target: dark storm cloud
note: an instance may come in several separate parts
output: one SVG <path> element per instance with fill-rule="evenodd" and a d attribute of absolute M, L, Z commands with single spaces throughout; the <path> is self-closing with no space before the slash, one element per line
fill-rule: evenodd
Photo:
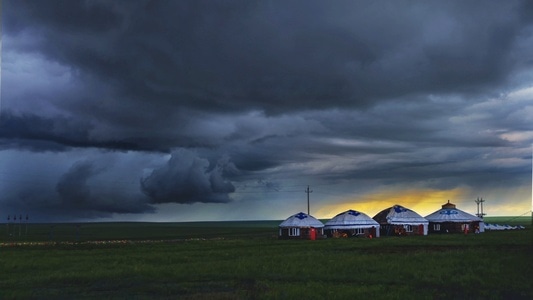
<path fill-rule="evenodd" d="M 9 180 L 3 177 L 3 184 L 9 184 L 3 187 L 3 196 L 1 202 L 4 211 L 11 213 L 20 213 L 29 214 L 33 221 L 72 221 L 81 218 L 93 219 L 97 218 L 110 217 L 114 214 L 132 214 L 151 213 L 155 212 L 155 208 L 149 204 L 149 199 L 140 192 L 138 184 L 136 190 L 126 187 L 123 183 L 116 184 L 117 177 L 107 181 L 104 173 L 109 172 L 109 162 L 84 160 L 74 162 L 65 171 L 45 170 L 31 165 L 34 161 L 23 162 L 12 162 L 19 168 L 4 168 L 2 172 L 10 172 Z M 64 163 L 54 163 L 58 160 L 53 158 L 57 154 L 52 154 L 50 165 L 61 170 Z"/>
<path fill-rule="evenodd" d="M 473 92 L 502 81 L 520 60 L 509 53 L 527 20 L 520 17 L 520 2 L 509 1 L 502 4 L 476 2 L 426 3 L 400 2 L 339 2 L 335 5 L 318 2 L 252 2 L 246 1 L 224 2 L 201 1 L 113 2 L 85 1 L 21 2 L 16 1 L 7 3 L 16 14 L 6 16 L 6 32 L 10 34 L 26 30 L 42 36 L 35 44 L 48 57 L 88 74 L 113 82 L 133 110 L 138 101 L 150 101 L 172 107 L 230 111 L 256 109 L 271 113 L 332 107 L 361 107 L 392 96 L 425 93 Z"/>
<path fill-rule="evenodd" d="M 210 169 L 209 162 L 196 156 L 193 152 L 185 150 L 181 150 L 173 153 L 166 165 L 152 171 L 150 175 L 141 179 L 141 183 L 142 191 L 151 198 L 153 203 L 177 203 L 190 204 L 198 202 L 207 203 L 224 203 L 232 201 L 228 194 L 234 192 L 235 188 L 232 183 L 223 178 L 224 165 L 218 165 Z"/>
<path fill-rule="evenodd" d="M 96 214 L 98 215 L 114 213 L 137 213 L 153 211 L 153 208 L 149 206 L 145 199 L 140 198 L 136 201 L 131 199 L 126 200 L 118 198 L 120 194 L 120 190 L 114 193 L 106 192 L 102 193 L 101 189 L 89 186 L 90 179 L 95 177 L 104 170 L 89 161 L 79 161 L 72 165 L 70 169 L 60 178 L 56 186 L 56 190 L 59 196 L 60 200 L 56 208 L 57 209 L 68 211 L 76 211 L 83 212 L 87 214 Z"/>
<path fill-rule="evenodd" d="M 312 181 L 327 185 L 347 183 L 352 190 L 365 190 L 361 181 L 375 187 L 399 184 L 438 188 L 508 186 L 522 185 L 533 133 L 530 88 L 533 45 L 532 6 L 528 1 L 423 1 L 337 1 L 333 4 L 319 1 L 3 1 L 2 110 L 0 117 L 0 150 L 15 156 L 42 160 L 64 154 L 63 172 L 47 183 L 48 191 L 1 183 L 8 202 L 89 217 L 119 213 L 150 212 L 167 205 L 201 203 L 202 208 L 221 202 L 226 208 L 246 202 L 239 189 L 283 192 L 289 185 Z M 37 168 L 22 160 L 5 169 L 28 168 L 38 174 L 48 167 Z M 95 183 L 126 177 L 135 184 L 119 182 L 116 189 Z M 121 162 L 114 171 L 100 158 L 106 154 Z"/>
<path fill-rule="evenodd" d="M 110 6 L 98 1 L 76 1 L 58 0 L 39 4 L 38 1 L 6 1 L 6 8 L 13 17 L 9 18 L 5 21 L 11 30 L 18 32 L 25 29 L 28 25 L 45 24 L 55 30 L 63 30 L 75 32 L 104 32 L 114 27 L 120 23 L 119 16 L 112 10 Z"/>
<path fill-rule="evenodd" d="M 38 220 L 69 221 L 81 218 L 89 219 L 111 217 L 115 214 L 126 214 L 133 215 L 156 213 L 156 204 L 167 203 L 189 204 L 196 203 L 226 203 L 232 201 L 230 195 L 236 188 L 226 179 L 239 175 L 239 171 L 228 157 L 219 157 L 212 163 L 190 150 L 181 149 L 174 152 L 168 161 L 161 165 L 160 160 L 152 164 L 146 153 L 136 152 L 127 154 L 114 152 L 96 154 L 91 150 L 72 150 L 75 159 L 69 163 L 72 158 L 69 152 L 47 152 L 40 155 L 48 158 L 49 162 L 44 159 L 33 160 L 36 154 L 24 151 L 24 156 L 31 159 L 17 161 L 0 159 L 4 167 L 0 173 L 0 185 L 4 193 L 0 203 L 6 211 L 30 213 L 35 221 L 37 215 L 42 217 Z M 151 164 L 154 168 L 144 176 L 142 170 Z M 159 157 L 158 153 L 152 153 L 151 157 Z M 88 158 L 79 161 L 79 156 Z"/>
<path fill-rule="evenodd" d="M 147 143 L 141 145 L 141 143 L 124 140 L 120 141 L 115 140 L 99 141 L 90 137 L 90 132 L 93 126 L 86 122 L 75 120 L 71 118 L 61 117 L 48 118 L 33 114 L 15 115 L 8 112 L 1 114 L 0 127 L 0 148 L 16 148 L 34 151 L 65 151 L 72 147 L 108 149 L 113 150 L 165 151 L 167 149 L 148 148 L 151 146 Z"/>

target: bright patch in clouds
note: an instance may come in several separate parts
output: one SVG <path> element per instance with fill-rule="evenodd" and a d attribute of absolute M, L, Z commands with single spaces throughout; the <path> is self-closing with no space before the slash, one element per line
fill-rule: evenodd
<path fill-rule="evenodd" d="M 450 190 L 434 190 L 430 189 L 410 190 L 397 190 L 377 191 L 342 201 L 342 202 L 324 206 L 317 211 L 316 216 L 320 218 L 330 218 L 341 212 L 351 209 L 363 212 L 372 217 L 379 212 L 384 209 L 392 206 L 398 204 L 415 211 L 423 216 L 431 213 L 441 208 L 441 205 L 445 203 L 449 200 L 453 203 L 457 204 L 459 208 L 464 201 L 458 199 L 464 199 L 470 192 L 465 188 L 458 188 Z"/>

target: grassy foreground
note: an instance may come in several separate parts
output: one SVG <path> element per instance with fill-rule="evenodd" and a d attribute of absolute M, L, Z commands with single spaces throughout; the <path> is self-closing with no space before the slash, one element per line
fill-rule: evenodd
<path fill-rule="evenodd" d="M 525 223 L 527 230 L 491 232 L 477 235 L 439 235 L 408 237 L 385 237 L 377 239 L 331 239 L 312 241 L 277 241 L 277 222 L 152 223 L 101 223 L 77 225 L 69 224 L 31 224 L 26 235 L 25 228 L 10 228 L 15 235 L 8 236 L 8 227 L 0 240 L 0 299 L 24 298 L 53 299 L 61 298 L 76 299 L 106 298 L 111 299 L 150 299 L 154 298 L 183 299 L 293 299 L 297 298 L 322 299 L 533 299 L 533 288 L 530 277 L 533 270 L 531 220 L 517 220 L 515 224 Z"/>

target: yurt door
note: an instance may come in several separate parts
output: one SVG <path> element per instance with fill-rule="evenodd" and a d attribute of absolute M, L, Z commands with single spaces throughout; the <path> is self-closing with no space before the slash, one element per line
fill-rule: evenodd
<path fill-rule="evenodd" d="M 311 228 L 310 231 L 310 239 L 312 240 L 316 240 L 316 230 L 315 228 Z"/>

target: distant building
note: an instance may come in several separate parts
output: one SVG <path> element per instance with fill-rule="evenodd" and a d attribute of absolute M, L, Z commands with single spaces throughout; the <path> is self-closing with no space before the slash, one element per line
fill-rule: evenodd
<path fill-rule="evenodd" d="M 356 237 L 360 236 L 365 237 L 379 237 L 379 230 L 380 226 L 379 223 L 374 220 L 364 213 L 353 210 L 348 210 L 337 215 L 333 218 L 325 223 L 324 232 L 329 237 Z"/>
<path fill-rule="evenodd" d="M 409 209 L 399 205 L 395 205 L 383 210 L 374 216 L 373 219 L 379 223 L 381 235 L 393 236 L 394 235 L 400 236 L 407 235 L 427 235 L 428 231 L 428 221 L 417 213 Z"/>
<path fill-rule="evenodd" d="M 481 218 L 465 212 L 456 208 L 456 205 L 452 203 L 449 201 L 443 205 L 441 209 L 425 217 L 429 222 L 429 233 L 469 233 L 484 232 L 484 223 Z"/>
<path fill-rule="evenodd" d="M 310 215 L 301 212 L 291 216 L 284 221 L 279 225 L 279 239 L 309 239 L 313 240 L 318 238 L 322 238 L 324 234 L 323 230 L 324 224 L 320 221 Z"/>

